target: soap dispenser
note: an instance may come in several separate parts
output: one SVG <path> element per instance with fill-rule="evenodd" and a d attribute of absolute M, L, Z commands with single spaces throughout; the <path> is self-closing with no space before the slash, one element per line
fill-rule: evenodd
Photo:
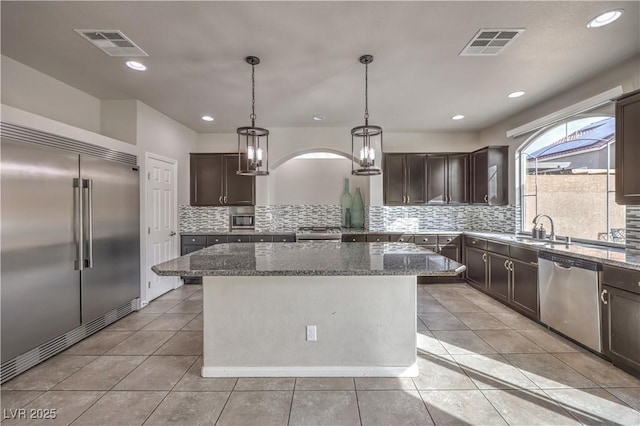
<path fill-rule="evenodd" d="M 539 238 L 539 231 L 535 224 L 534 227 L 532 229 L 532 238 L 536 239 Z"/>
<path fill-rule="evenodd" d="M 546 231 L 542 223 L 538 231 L 538 238 L 543 239 L 547 238 L 546 237 Z"/>

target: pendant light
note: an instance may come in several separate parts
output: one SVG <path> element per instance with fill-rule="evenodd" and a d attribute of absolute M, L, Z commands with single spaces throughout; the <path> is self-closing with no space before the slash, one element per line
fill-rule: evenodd
<path fill-rule="evenodd" d="M 373 125 L 369 125 L 368 100 L 368 66 L 373 60 L 373 56 L 369 55 L 364 55 L 359 58 L 360 63 L 365 64 L 365 111 L 364 115 L 365 123 L 363 126 L 354 127 L 351 131 L 352 139 L 352 175 L 363 175 L 367 176 L 374 175 L 378 175 L 382 173 L 381 165 L 382 145 L 382 136 L 383 132 L 381 127 Z"/>
<path fill-rule="evenodd" d="M 256 115 L 255 112 L 255 65 L 260 64 L 260 59 L 255 56 L 249 56 L 244 59 L 252 67 L 252 111 L 250 115 L 251 122 L 251 126 L 245 127 L 240 127 L 237 129 L 239 158 L 237 175 L 260 176 L 268 175 L 268 140 L 269 130 L 255 126 Z"/>

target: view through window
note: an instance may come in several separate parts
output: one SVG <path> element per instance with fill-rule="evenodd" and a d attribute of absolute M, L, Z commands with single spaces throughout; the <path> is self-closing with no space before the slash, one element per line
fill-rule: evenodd
<path fill-rule="evenodd" d="M 556 234 L 576 238 L 625 243 L 625 207 L 615 203 L 615 121 L 612 104 L 598 110 L 576 116 L 551 126 L 532 138 L 519 151 L 521 178 L 522 231 L 531 231 L 536 214 L 547 214 L 554 220 Z M 549 225 L 546 219 L 540 219 L 549 233 Z"/>

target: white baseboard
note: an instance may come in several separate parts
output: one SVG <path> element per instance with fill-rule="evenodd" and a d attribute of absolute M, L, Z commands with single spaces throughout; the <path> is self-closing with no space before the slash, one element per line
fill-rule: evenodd
<path fill-rule="evenodd" d="M 302 367 L 304 366 L 281 367 L 202 367 L 201 373 L 203 377 L 417 377 L 419 373 L 417 362 L 415 362 L 409 366 L 405 367 L 349 366 L 340 367 L 330 366 L 326 367 L 318 366 Z"/>

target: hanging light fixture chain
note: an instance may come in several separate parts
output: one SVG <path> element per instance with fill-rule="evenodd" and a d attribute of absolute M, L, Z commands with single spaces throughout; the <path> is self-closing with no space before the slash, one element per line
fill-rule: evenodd
<path fill-rule="evenodd" d="M 252 120 L 252 127 L 255 127 L 255 121 L 257 117 L 255 113 L 255 67 L 252 63 L 252 112 L 250 116 L 251 122 Z"/>
<path fill-rule="evenodd" d="M 368 120 L 369 116 L 368 109 L 368 63 L 365 63 L 365 112 L 364 116 L 365 120 L 365 125 L 368 125 Z"/>

